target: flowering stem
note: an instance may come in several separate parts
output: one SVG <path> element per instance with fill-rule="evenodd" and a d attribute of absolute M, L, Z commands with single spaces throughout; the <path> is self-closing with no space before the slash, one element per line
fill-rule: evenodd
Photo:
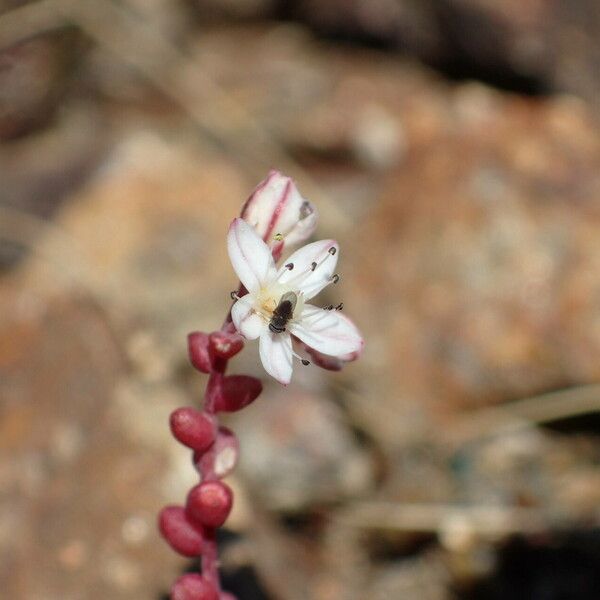
<path fill-rule="evenodd" d="M 205 579 L 220 593 L 221 587 L 219 572 L 218 553 L 216 531 L 216 527 L 203 526 L 203 540 L 201 561 L 202 573 Z M 214 459 L 216 453 L 209 451 L 210 460 L 206 460 L 203 464 L 201 474 L 201 481 L 212 481 L 216 480 Z M 205 406 L 205 411 L 209 414 L 214 414 L 207 410 L 208 402 Z M 215 427 L 218 427 L 218 421 L 215 421 Z"/>
<path fill-rule="evenodd" d="M 213 585 L 217 592 L 221 593 L 221 585 L 219 571 L 218 551 L 216 531 L 216 527 L 203 526 L 203 550 L 201 560 L 202 573 L 206 580 Z M 213 359 L 204 399 L 204 412 L 214 418 L 215 437 L 219 427 L 218 415 L 215 403 L 223 383 L 224 374 L 229 360 L 221 357 Z M 201 481 L 208 481 L 218 480 L 215 470 L 215 464 L 216 454 L 213 448 L 208 450 L 206 459 L 201 466 Z M 228 317 L 220 330 L 225 332 L 230 322 Z"/>
<path fill-rule="evenodd" d="M 219 594 L 221 591 L 221 587 L 219 571 L 218 551 L 216 531 L 216 527 L 204 527 L 203 531 L 204 535 L 203 552 L 201 560 L 202 574 L 207 581 L 212 584 Z"/>
<path fill-rule="evenodd" d="M 185 506 L 167 506 L 160 512 L 159 525 L 162 534 L 174 550 L 185 556 L 201 558 L 201 574 L 185 574 L 176 581 L 171 590 L 171 600 L 231 600 L 233 595 L 222 592 L 220 579 L 217 540 L 217 528 L 224 524 L 232 508 L 233 492 L 222 480 L 236 465 L 239 446 L 234 434 L 219 424 L 218 413 L 239 410 L 254 400 L 263 389 L 260 381 L 252 377 L 240 375 L 225 376 L 229 359 L 242 349 L 244 343 L 227 316 L 220 330 L 211 333 L 193 332 L 188 337 L 188 348 L 192 364 L 199 370 L 209 375 L 205 391 L 202 411 L 188 406 L 175 410 L 170 417 L 171 431 L 177 440 L 194 451 L 193 460 L 200 475 L 200 483 L 189 491 Z"/>

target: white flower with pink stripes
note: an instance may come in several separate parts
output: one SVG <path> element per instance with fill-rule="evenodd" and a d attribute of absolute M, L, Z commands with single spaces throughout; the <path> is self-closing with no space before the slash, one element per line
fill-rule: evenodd
<path fill-rule="evenodd" d="M 258 339 L 261 360 L 266 371 L 281 383 L 287 385 L 291 380 L 294 355 L 308 365 L 308 360 L 299 357 L 292 349 L 292 338 L 303 343 L 308 351 L 342 360 L 350 360 L 357 357 L 362 350 L 364 343 L 362 336 L 354 324 L 340 312 L 342 304 L 320 308 L 307 302 L 330 284 L 338 283 L 339 277 L 335 272 L 340 246 L 333 240 L 323 240 L 308 244 L 294 252 L 281 268 L 277 268 L 270 249 L 255 229 L 239 217 L 231 223 L 227 239 L 228 251 L 234 269 L 248 294 L 233 294 L 235 301 L 231 312 L 233 323 L 242 336 L 249 340 Z"/>

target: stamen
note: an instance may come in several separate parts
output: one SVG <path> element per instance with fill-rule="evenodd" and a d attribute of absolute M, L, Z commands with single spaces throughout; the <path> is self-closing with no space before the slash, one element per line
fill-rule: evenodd
<path fill-rule="evenodd" d="M 343 302 L 340 302 L 335 308 L 336 311 L 341 311 L 343 308 Z"/>
<path fill-rule="evenodd" d="M 236 290 L 230 292 L 230 298 L 233 300 L 239 300 L 239 298 L 238 294 Z"/>
<path fill-rule="evenodd" d="M 275 234 L 275 235 L 273 239 L 276 241 L 282 241 L 283 239 L 283 235 L 280 233 Z"/>
<path fill-rule="evenodd" d="M 324 309 L 330 311 L 334 309 L 334 305 L 331 304 L 329 305 L 323 308 L 326 308 Z"/>
<path fill-rule="evenodd" d="M 302 357 L 295 352 L 293 350 L 292 353 L 293 357 L 294 357 L 301 361 L 301 363 L 305 366 L 307 366 L 311 364 L 310 361 Z"/>
<path fill-rule="evenodd" d="M 332 284 L 337 284 L 340 278 L 341 277 L 337 274 L 334 274 L 331 279 L 331 281 L 334 283 Z"/>
<path fill-rule="evenodd" d="M 286 264 L 285 267 L 287 269 L 291 271 L 292 269 L 293 271 L 294 265 L 294 264 L 290 262 L 291 263 Z"/>
<path fill-rule="evenodd" d="M 285 283 L 292 285 L 300 283 L 304 279 L 317 269 L 321 267 L 327 260 L 336 253 L 337 249 L 334 247 L 330 247 L 327 252 L 324 256 L 319 262 L 313 261 L 307 269 L 302 271 L 298 272 L 296 276 Z"/>

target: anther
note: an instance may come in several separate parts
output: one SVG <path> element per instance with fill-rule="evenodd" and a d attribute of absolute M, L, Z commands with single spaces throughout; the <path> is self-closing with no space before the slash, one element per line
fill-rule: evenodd
<path fill-rule="evenodd" d="M 290 262 L 291 263 L 286 264 L 285 267 L 287 269 L 291 271 L 292 269 L 293 271 L 294 265 L 294 264 Z"/>
<path fill-rule="evenodd" d="M 334 274 L 331 279 L 331 281 L 334 283 L 332 284 L 337 284 L 340 278 L 341 277 L 337 274 Z"/>
<path fill-rule="evenodd" d="M 335 305 L 335 310 L 340 311 L 343 309 L 343 302 L 340 302 L 336 307 Z"/>
<path fill-rule="evenodd" d="M 293 351 L 292 350 L 292 354 L 295 358 L 299 359 L 304 366 L 308 366 L 310 363 L 311 362 L 302 357 Z"/>
<path fill-rule="evenodd" d="M 276 235 L 275 233 L 274 240 L 277 241 L 282 241 L 283 239 L 283 235 L 281 233 L 277 233 Z"/>
<path fill-rule="evenodd" d="M 315 270 L 317 266 L 317 262 L 312 262 L 311 265 L 310 269 L 311 271 L 315 271 Z"/>
<path fill-rule="evenodd" d="M 230 292 L 230 298 L 233 300 L 238 300 L 239 298 L 239 297 L 236 290 Z"/>
<path fill-rule="evenodd" d="M 332 256 L 336 254 L 337 249 L 334 247 L 330 247 L 328 251 Z"/>
<path fill-rule="evenodd" d="M 328 305 L 322 308 L 325 310 L 328 310 L 329 311 L 334 309 L 334 305 L 330 304 L 331 305 Z"/>

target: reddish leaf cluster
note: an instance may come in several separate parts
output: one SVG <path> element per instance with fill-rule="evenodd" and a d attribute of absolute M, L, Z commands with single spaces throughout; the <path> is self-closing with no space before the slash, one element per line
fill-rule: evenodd
<path fill-rule="evenodd" d="M 234 433 L 218 424 L 218 413 L 237 411 L 251 403 L 262 392 L 262 384 L 257 378 L 243 375 L 224 375 L 228 360 L 243 348 L 243 339 L 226 324 L 223 330 L 209 334 L 196 331 L 188 336 L 189 357 L 193 366 L 200 371 L 210 374 L 202 412 L 189 406 L 176 409 L 170 416 L 170 426 L 173 436 L 181 443 L 193 451 L 193 462 L 200 476 L 200 483 L 192 488 L 188 494 L 185 506 L 166 506 L 159 515 L 159 528 L 162 535 L 175 551 L 186 557 L 202 557 L 202 574 L 187 574 L 179 578 L 172 587 L 171 600 L 236 600 L 231 594 L 221 591 L 218 574 L 215 530 L 224 524 L 231 510 L 233 502 L 233 491 L 221 479 L 230 473 L 236 465 L 239 452 L 239 445 Z"/>

